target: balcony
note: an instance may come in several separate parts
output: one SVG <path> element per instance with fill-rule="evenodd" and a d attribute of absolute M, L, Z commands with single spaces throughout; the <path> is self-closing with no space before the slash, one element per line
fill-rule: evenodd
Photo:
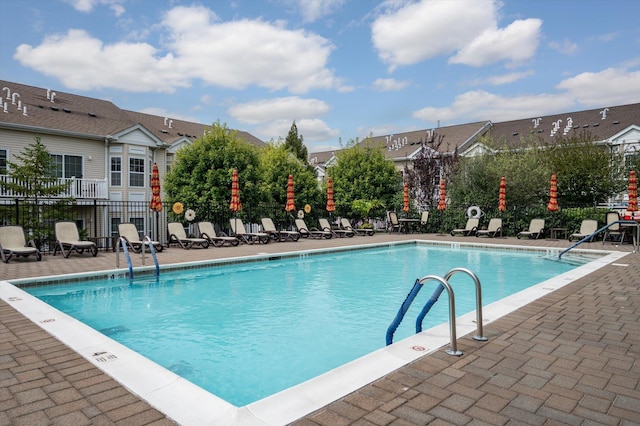
<path fill-rule="evenodd" d="M 58 183 L 62 183 L 69 182 L 68 190 L 56 196 L 56 198 L 94 199 L 108 199 L 108 189 L 107 180 L 93 179 L 63 178 L 58 179 Z M 6 198 L 25 197 L 25 194 L 13 191 L 0 187 L 0 198 Z M 7 182 L 16 181 L 11 176 L 5 175 L 0 175 L 0 181 Z"/>

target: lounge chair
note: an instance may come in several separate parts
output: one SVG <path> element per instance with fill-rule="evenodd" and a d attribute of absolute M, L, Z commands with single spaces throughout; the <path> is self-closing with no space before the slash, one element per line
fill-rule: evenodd
<path fill-rule="evenodd" d="M 492 218 L 489 222 L 487 230 L 478 230 L 476 233 L 476 237 L 485 236 L 492 238 L 499 234 L 501 234 L 502 230 L 502 218 Z"/>
<path fill-rule="evenodd" d="M 614 222 L 621 220 L 618 212 L 614 211 L 610 211 L 606 213 L 606 225 L 612 224 L 606 230 L 603 239 L 603 244 L 608 241 L 612 243 L 620 243 L 624 242 L 626 231 L 624 228 L 620 227 L 620 224 Z"/>
<path fill-rule="evenodd" d="M 337 228 L 339 229 L 333 229 L 327 219 L 323 218 L 320 218 L 319 221 L 320 228 L 324 231 L 332 232 L 333 236 L 340 237 L 352 237 L 356 234 L 352 230 Z"/>
<path fill-rule="evenodd" d="M 296 219 L 295 224 L 299 232 L 304 239 L 309 237 L 314 238 L 324 238 L 328 239 L 332 238 L 333 234 L 331 232 L 317 229 L 318 228 L 308 228 L 304 220 L 302 219 Z"/>
<path fill-rule="evenodd" d="M 531 239 L 537 239 L 543 236 L 545 228 L 545 219 L 532 219 L 528 229 L 524 230 L 517 234 L 517 238 L 519 239 L 524 236 L 525 236 Z"/>
<path fill-rule="evenodd" d="M 19 256 L 26 257 L 30 255 L 35 255 L 37 260 L 41 262 L 42 256 L 32 240 L 26 241 L 24 230 L 21 226 L 16 225 L 0 226 L 0 255 L 4 263 L 8 263 L 12 256 L 21 257 Z"/>
<path fill-rule="evenodd" d="M 594 233 L 598 230 L 598 224 L 597 220 L 587 219 L 582 221 L 579 232 L 577 231 L 569 236 L 569 241 L 572 241 L 574 239 L 581 240 L 591 235 L 591 238 L 587 241 L 592 242 L 595 237 Z"/>
<path fill-rule="evenodd" d="M 400 232 L 401 230 L 400 222 L 399 221 L 396 212 L 392 211 L 388 211 L 387 214 L 387 231 L 392 233 L 395 229 L 396 232 Z"/>
<path fill-rule="evenodd" d="M 375 232 L 373 228 L 357 228 L 357 229 L 352 227 L 350 221 L 346 218 L 341 218 L 340 225 L 341 229 L 353 231 L 355 235 L 364 236 L 372 236 L 376 233 Z"/>
<path fill-rule="evenodd" d="M 300 233 L 296 231 L 278 230 L 275 226 L 271 218 L 262 218 L 261 221 L 263 228 L 264 232 L 270 235 L 270 237 L 279 241 L 286 241 L 288 240 L 296 242 L 300 239 Z"/>
<path fill-rule="evenodd" d="M 208 248 L 210 244 L 208 239 L 202 238 L 191 238 L 187 237 L 185 230 L 182 224 L 178 222 L 169 222 L 168 225 L 168 233 L 169 235 L 168 246 L 173 243 L 177 243 L 179 245 L 184 249 L 189 249 L 195 246 L 199 246 L 203 248 Z"/>
<path fill-rule="evenodd" d="M 220 236 L 219 234 L 218 236 L 212 223 L 203 221 L 197 223 L 200 238 L 203 238 L 209 241 L 209 243 L 217 247 L 221 247 L 227 244 L 231 246 L 239 246 L 239 241 L 237 238 L 228 236 L 222 232 Z"/>
<path fill-rule="evenodd" d="M 143 244 L 147 247 L 149 247 L 149 241 L 146 236 L 141 241 L 136 225 L 132 223 L 119 223 L 118 228 L 120 237 L 124 238 L 125 241 L 130 250 L 136 253 L 141 252 Z M 157 241 L 150 241 L 156 251 L 160 252 L 164 249 L 161 243 Z"/>
<path fill-rule="evenodd" d="M 469 218 L 464 229 L 460 228 L 461 229 L 453 229 L 450 233 L 452 237 L 458 234 L 462 234 L 464 236 L 471 236 L 475 235 L 478 229 L 479 223 L 479 218 Z"/>
<path fill-rule="evenodd" d="M 421 214 L 420 223 L 420 227 L 423 232 L 426 232 L 429 214 L 429 212 L 427 211 L 423 211 Z"/>
<path fill-rule="evenodd" d="M 252 244 L 255 242 L 259 242 L 265 244 L 269 243 L 271 238 L 268 233 L 260 232 L 247 232 L 242 220 L 237 218 L 231 218 L 230 223 L 233 236 L 244 242 L 248 244 Z"/>
<path fill-rule="evenodd" d="M 75 251 L 79 254 L 81 254 L 86 250 L 91 253 L 93 257 L 97 256 L 98 251 L 97 246 L 94 242 L 80 240 L 79 232 L 76 223 L 71 221 L 63 221 L 55 223 L 55 232 L 56 240 L 54 248 L 54 257 L 59 249 L 63 253 L 64 258 L 68 258 L 71 253 Z"/>

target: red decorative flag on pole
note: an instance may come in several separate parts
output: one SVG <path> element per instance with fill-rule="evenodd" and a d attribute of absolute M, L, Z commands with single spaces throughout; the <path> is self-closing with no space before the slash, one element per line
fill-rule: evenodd
<path fill-rule="evenodd" d="M 287 192 L 287 200 L 286 204 L 285 209 L 286 212 L 290 212 L 295 211 L 294 194 L 294 184 L 293 175 L 289 175 L 288 177 Z"/>
<path fill-rule="evenodd" d="M 160 194 L 160 183 L 158 166 L 155 162 L 152 167 L 151 185 L 152 197 L 150 203 L 150 210 L 156 212 L 160 212 L 163 208 L 161 199 Z"/>
<path fill-rule="evenodd" d="M 327 187 L 327 201 L 326 210 L 331 213 L 335 211 L 335 206 L 333 188 L 332 178 L 330 177 L 328 178 Z"/>
<path fill-rule="evenodd" d="M 403 211 L 405 212 L 409 212 L 410 208 L 409 201 L 409 187 L 407 183 L 404 184 L 403 193 Z"/>
<path fill-rule="evenodd" d="M 506 211 L 506 178 L 503 176 L 500 181 L 499 192 L 499 203 L 498 210 L 502 212 Z"/>
<path fill-rule="evenodd" d="M 555 174 L 552 174 L 551 178 L 550 189 L 550 200 L 547 206 L 547 209 L 552 212 L 556 212 L 559 209 L 557 201 L 557 179 Z"/>
<path fill-rule="evenodd" d="M 446 209 L 446 190 L 444 178 L 440 180 L 439 197 L 439 202 L 437 208 L 438 210 L 443 211 Z"/>
<path fill-rule="evenodd" d="M 628 204 L 627 211 L 632 212 L 638 211 L 638 203 L 637 180 L 636 171 L 631 171 L 629 180 L 628 189 Z"/>
<path fill-rule="evenodd" d="M 242 209 L 242 205 L 240 200 L 240 196 L 239 181 L 237 169 L 233 169 L 232 176 L 231 199 L 230 206 L 230 210 L 234 212 L 238 212 Z"/>

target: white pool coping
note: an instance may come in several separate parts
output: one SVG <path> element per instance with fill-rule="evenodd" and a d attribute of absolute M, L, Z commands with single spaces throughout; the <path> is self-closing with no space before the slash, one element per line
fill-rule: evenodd
<path fill-rule="evenodd" d="M 450 346 L 449 323 L 434 327 L 380 349 L 302 383 L 245 406 L 237 407 L 199 387 L 64 313 L 54 308 L 6 281 L 0 281 L 0 298 L 128 389 L 173 420 L 184 426 L 221 425 L 234 425 L 238 426 L 261 425 L 275 426 L 289 423 L 323 407 L 425 355 Z M 488 324 L 566 285 L 622 258 L 629 253 L 600 250 L 576 250 L 572 253 L 599 254 L 603 256 L 567 272 L 483 307 L 483 324 Z M 551 256 L 557 256 L 562 249 L 470 243 L 446 243 L 415 239 L 413 242 L 460 247 L 481 247 L 545 252 Z M 469 335 L 476 331 L 476 313 L 474 311 L 456 318 L 456 333 L 459 339 L 470 339 Z M 123 272 L 119 270 L 61 276 L 65 278 L 100 275 Z M 35 278 L 12 282 L 39 281 Z M 388 244 L 369 244 L 365 246 L 388 246 Z"/>

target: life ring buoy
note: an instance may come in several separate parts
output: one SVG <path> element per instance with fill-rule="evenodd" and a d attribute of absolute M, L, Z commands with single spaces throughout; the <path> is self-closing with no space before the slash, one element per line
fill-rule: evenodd
<path fill-rule="evenodd" d="M 472 206 L 467 209 L 467 210 L 466 214 L 467 218 L 481 218 L 483 214 L 482 210 L 477 206 Z"/>

